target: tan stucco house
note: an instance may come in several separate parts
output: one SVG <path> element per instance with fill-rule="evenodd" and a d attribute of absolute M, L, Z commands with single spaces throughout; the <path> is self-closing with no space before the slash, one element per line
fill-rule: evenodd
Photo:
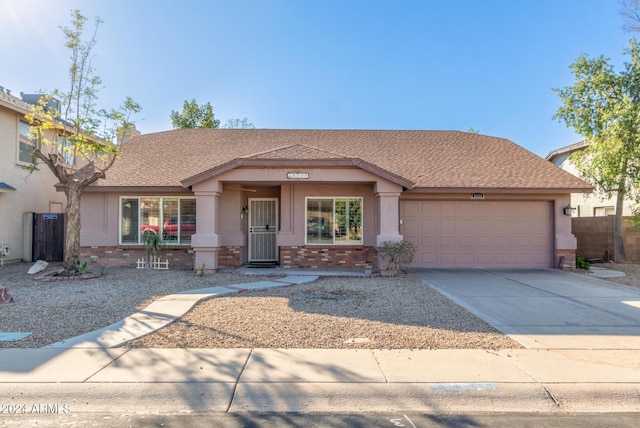
<path fill-rule="evenodd" d="M 30 174 L 23 166 L 33 165 L 33 161 L 30 151 L 32 144 L 28 137 L 29 125 L 23 116 L 31 111 L 30 104 L 12 94 L 4 88 L 0 88 L 0 241 L 8 244 L 9 254 L 4 261 L 31 261 L 31 252 L 32 238 L 30 230 L 29 217 L 32 213 L 63 213 L 66 202 L 64 194 L 56 191 L 55 184 L 59 181 L 48 168 L 44 167 Z"/>
<path fill-rule="evenodd" d="M 597 217 L 615 215 L 616 207 L 616 198 L 598 192 L 588 194 L 582 193 L 575 193 L 571 195 L 571 206 L 574 208 L 571 214 L 575 217 Z M 562 169 L 578 177 L 580 173 L 571 159 L 571 155 L 576 152 L 584 150 L 589 146 L 589 142 L 584 140 L 567 146 L 553 150 L 544 158 Z M 632 199 L 626 198 L 623 208 L 622 216 L 632 216 L 635 208 L 635 203 Z"/>
<path fill-rule="evenodd" d="M 453 131 L 294 130 L 240 129 L 184 129 L 138 136 L 123 144 L 121 156 L 104 179 L 87 188 L 82 199 L 82 257 L 101 265 L 133 266 L 142 253 L 141 234 L 148 229 L 164 236 L 170 267 L 195 269 L 239 266 L 248 263 L 277 263 L 286 268 L 376 268 L 378 263 L 376 246 L 385 241 L 406 239 L 416 243 L 417 251 L 412 267 L 557 267 L 561 257 L 574 261 L 577 240 L 571 233 L 571 218 L 564 213 L 572 194 L 592 191 L 587 183 L 505 139 Z"/>

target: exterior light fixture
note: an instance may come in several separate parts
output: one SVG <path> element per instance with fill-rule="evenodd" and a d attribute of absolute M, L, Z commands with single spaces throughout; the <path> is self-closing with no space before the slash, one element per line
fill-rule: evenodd
<path fill-rule="evenodd" d="M 567 206 L 563 208 L 563 211 L 564 215 L 568 216 L 572 216 L 573 212 L 576 209 L 568 205 Z"/>

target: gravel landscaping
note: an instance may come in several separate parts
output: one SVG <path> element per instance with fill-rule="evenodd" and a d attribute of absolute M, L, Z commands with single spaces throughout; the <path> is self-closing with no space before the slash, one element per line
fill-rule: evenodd
<path fill-rule="evenodd" d="M 14 342 L 0 342 L 0 348 L 36 348 L 110 325 L 144 308 L 156 298 L 182 291 L 222 285 L 231 285 L 240 282 L 256 282 L 266 278 L 227 273 L 199 276 L 190 271 L 178 271 L 172 270 L 162 271 L 127 269 L 106 269 L 105 274 L 92 279 L 48 282 L 36 281 L 33 275 L 25 274 L 33 264 L 20 263 L 6 265 L 0 268 L 0 287 L 8 287 L 14 298 L 14 303 L 0 303 L 0 332 L 32 332 L 30 336 Z M 51 264 L 45 272 L 52 271 L 57 267 Z"/>
<path fill-rule="evenodd" d="M 245 347 L 312 348 L 408 348 L 419 349 L 460 348 L 495 349 L 521 347 L 517 343 L 412 277 L 404 275 L 395 278 L 322 278 L 312 283 L 214 298 L 202 302 L 182 318 L 165 328 L 130 343 L 129 347 L 193 347 L 222 348 Z M 0 348 L 30 348 L 39 347 L 104 327 L 144 308 L 155 298 L 185 290 L 259 281 L 273 277 L 250 276 L 231 273 L 217 273 L 201 276 L 189 271 L 153 271 L 130 269 L 111 269 L 96 278 L 84 280 L 45 282 L 38 281 L 26 272 L 31 265 L 22 263 L 0 266 L 0 285 L 10 289 L 16 302 L 0 304 L 0 332 L 32 332 L 27 338 L 11 342 L 0 342 Z"/>
<path fill-rule="evenodd" d="M 460 348 L 490 349 L 521 348 L 519 344 L 408 274 L 393 278 L 327 277 L 308 284 L 254 291 L 214 298 L 201 302 L 183 317 L 165 328 L 129 343 L 128 347 L 153 347 L 232 348 L 236 347 L 303 348 L 445 349 Z M 0 266 L 0 286 L 8 287 L 16 302 L 0 304 L 0 332 L 32 332 L 27 338 L 12 342 L 0 342 L 0 348 L 35 348 L 98 329 L 118 321 L 144 308 L 156 298 L 181 291 L 217 286 L 253 282 L 274 278 L 230 273 L 217 273 L 200 276 L 190 271 L 153 271 L 130 269 L 109 269 L 97 278 L 73 281 L 40 282 L 25 273 L 31 265 L 22 263 Z M 628 264 L 604 264 L 596 266 L 623 271 L 627 276 L 609 280 L 640 288 L 640 266 Z"/>
<path fill-rule="evenodd" d="M 403 275 L 395 278 L 372 277 L 322 278 L 312 283 L 259 291 L 251 291 L 231 296 L 213 298 L 200 303 L 181 319 L 155 333 L 131 342 L 128 346 L 163 348 L 183 347 L 196 348 L 324 348 L 335 349 L 358 348 L 389 349 L 488 349 L 521 348 L 519 344 L 411 276 Z"/>

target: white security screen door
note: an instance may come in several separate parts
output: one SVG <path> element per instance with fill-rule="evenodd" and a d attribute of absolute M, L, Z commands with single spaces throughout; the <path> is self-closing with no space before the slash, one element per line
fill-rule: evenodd
<path fill-rule="evenodd" d="M 277 254 L 276 237 L 278 226 L 277 206 L 278 198 L 249 198 L 249 262 L 273 262 L 277 261 Z"/>

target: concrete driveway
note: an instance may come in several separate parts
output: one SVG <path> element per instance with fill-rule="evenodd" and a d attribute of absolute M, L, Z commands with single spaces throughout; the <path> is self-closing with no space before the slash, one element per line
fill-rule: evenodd
<path fill-rule="evenodd" d="M 553 270 L 435 269 L 410 269 L 411 274 L 528 348 L 557 349 L 640 349 L 640 289 L 624 286 L 583 274 L 565 272 Z"/>

